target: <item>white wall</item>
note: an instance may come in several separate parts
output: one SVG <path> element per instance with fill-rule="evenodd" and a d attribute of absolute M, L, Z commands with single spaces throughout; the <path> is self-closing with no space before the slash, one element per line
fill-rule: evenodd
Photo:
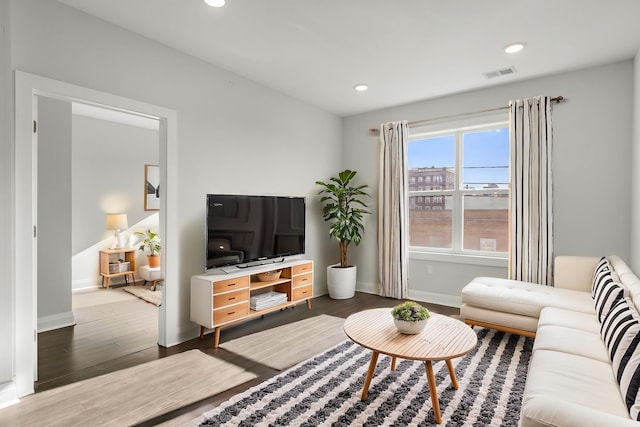
<path fill-rule="evenodd" d="M 636 166 L 632 168 L 631 183 L 632 181 L 632 203 L 631 216 L 632 220 L 631 227 L 631 245 L 630 266 L 634 272 L 640 272 L 640 168 Z M 635 55 L 634 66 L 634 76 L 633 97 L 634 101 L 632 122 L 633 130 L 632 165 L 640 165 L 640 51 Z"/>
<path fill-rule="evenodd" d="M 74 324 L 71 300 L 71 233 L 72 229 L 71 156 L 72 151 L 71 104 L 67 102 L 44 97 L 38 97 L 38 121 L 37 184 L 38 188 L 37 219 L 37 272 L 37 298 L 38 332 L 54 329 Z"/>
<path fill-rule="evenodd" d="M 113 236 L 113 232 L 106 232 L 105 227 L 106 213 L 126 213 L 130 226 L 155 213 L 144 209 L 144 164 L 159 164 L 159 131 L 74 114 L 72 119 L 73 171 L 73 242 L 72 249 L 74 255 L 104 239 L 106 235 Z"/>
<path fill-rule="evenodd" d="M 631 166 L 633 61 L 617 63 L 460 94 L 386 109 L 345 118 L 343 135 L 345 166 L 357 170 L 361 181 L 372 184 L 377 192 L 378 166 L 378 136 L 368 132 L 368 128 L 377 128 L 381 122 L 406 119 L 410 121 L 447 116 L 509 105 L 508 100 L 538 95 L 564 96 L 566 101 L 553 107 L 554 148 L 553 161 L 554 185 L 554 242 L 556 255 L 596 255 L 617 254 L 628 261 L 630 254 Z M 461 289 L 473 275 L 506 276 L 506 269 L 495 267 L 464 267 L 444 262 L 411 260 L 409 278 L 412 289 L 443 303 L 459 297 Z M 373 289 L 377 286 L 376 247 L 375 230 L 376 218 L 373 214 L 368 221 L 368 232 L 359 248 L 352 253 L 359 266 L 359 289 Z M 425 263 L 430 263 L 434 274 L 427 274 Z"/>
<path fill-rule="evenodd" d="M 178 308 L 175 317 L 168 319 L 169 344 L 197 335 L 198 327 L 189 321 L 189 281 L 191 275 L 203 271 L 205 194 L 211 192 L 301 195 L 308 197 L 307 255 L 319 265 L 326 265 L 329 244 L 314 196 L 316 191 L 314 180 L 327 178 L 337 170 L 341 162 L 341 119 L 335 116 L 131 33 L 55 2 L 40 0 L 11 1 L 12 68 L 176 110 L 178 117 L 177 195 L 179 202 L 176 216 L 167 220 L 170 227 L 177 227 L 178 246 L 179 283 L 166 283 L 167 287 L 178 287 Z M 326 293 L 324 272 L 320 268 L 316 277 L 316 294 Z"/>

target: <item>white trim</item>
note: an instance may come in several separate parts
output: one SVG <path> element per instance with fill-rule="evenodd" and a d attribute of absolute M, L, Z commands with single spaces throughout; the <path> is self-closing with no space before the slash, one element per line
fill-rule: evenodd
<path fill-rule="evenodd" d="M 422 291 L 409 288 L 409 299 L 429 303 L 458 308 L 462 305 L 461 296 L 457 295 L 452 295 Z"/>
<path fill-rule="evenodd" d="M 38 320 L 38 333 L 45 332 L 65 327 L 72 326 L 76 324 L 74 316 L 72 311 L 67 311 L 69 312 L 55 314 L 55 315 L 39 317 Z"/>
<path fill-rule="evenodd" d="M 409 259 L 443 262 L 449 263 L 475 265 L 497 267 L 508 268 L 508 259 L 503 257 L 493 257 L 481 255 L 473 255 L 449 253 L 440 253 L 412 250 L 410 247 L 409 252 Z"/>
<path fill-rule="evenodd" d="M 87 103 L 96 106 L 104 106 L 121 111 L 143 114 L 160 120 L 160 146 L 159 155 L 161 170 L 161 182 L 166 190 L 161 200 L 160 219 L 160 232 L 163 238 L 162 266 L 166 284 L 158 321 L 158 343 L 164 347 L 180 343 L 181 335 L 178 330 L 179 316 L 179 265 L 177 219 L 178 206 L 177 185 L 178 152 L 177 147 L 177 114 L 174 110 L 71 84 L 15 70 L 15 248 L 14 254 L 15 278 L 13 285 L 15 293 L 15 378 L 18 397 L 33 393 L 37 367 L 37 341 L 36 328 L 37 302 L 35 256 L 35 239 L 33 239 L 34 213 L 33 187 L 35 138 L 32 131 L 36 96 L 44 96 L 70 101 Z"/>
<path fill-rule="evenodd" d="M 356 291 L 367 293 L 371 294 L 380 295 L 380 293 L 379 286 L 373 283 L 369 283 L 361 282 L 358 281 L 356 284 Z"/>
<path fill-rule="evenodd" d="M 72 292 L 79 290 L 85 289 L 96 288 L 100 288 L 101 286 L 101 280 L 99 279 L 93 279 L 95 280 L 87 279 L 84 279 L 80 280 L 76 280 L 72 281 Z"/>
<path fill-rule="evenodd" d="M 19 403 L 19 400 L 17 394 L 16 386 L 15 382 L 8 382 L 0 385 L 0 409 Z"/>

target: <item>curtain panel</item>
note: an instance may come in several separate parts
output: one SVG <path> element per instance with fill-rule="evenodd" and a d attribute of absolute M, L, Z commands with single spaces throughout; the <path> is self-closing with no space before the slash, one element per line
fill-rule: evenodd
<path fill-rule="evenodd" d="M 552 197 L 552 138 L 551 101 L 549 97 L 535 97 L 510 102 L 511 176 L 509 278 L 548 285 L 553 284 L 553 232 Z"/>
<path fill-rule="evenodd" d="M 380 295 L 399 299 L 406 298 L 408 293 L 408 212 L 407 208 L 408 186 L 407 158 L 408 126 L 407 121 L 383 123 L 380 128 L 380 158 L 378 210 L 378 257 L 380 288 Z"/>

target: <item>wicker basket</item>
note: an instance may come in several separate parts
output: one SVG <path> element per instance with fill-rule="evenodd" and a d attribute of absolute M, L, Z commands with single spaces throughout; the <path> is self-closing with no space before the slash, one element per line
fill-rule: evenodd
<path fill-rule="evenodd" d="M 114 263 L 110 263 L 109 266 L 109 274 L 111 274 L 129 271 L 130 267 L 130 262 L 118 262 Z"/>
<path fill-rule="evenodd" d="M 256 274 L 257 279 L 260 281 L 264 282 L 271 281 L 279 279 L 282 272 L 281 270 L 275 270 L 277 271 L 272 271 L 261 273 Z"/>

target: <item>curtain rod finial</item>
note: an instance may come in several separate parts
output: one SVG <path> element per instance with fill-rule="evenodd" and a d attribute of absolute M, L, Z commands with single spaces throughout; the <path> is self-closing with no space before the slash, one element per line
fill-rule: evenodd
<path fill-rule="evenodd" d="M 369 132 L 372 133 L 376 134 L 379 133 L 379 129 L 375 128 L 369 128 Z"/>

